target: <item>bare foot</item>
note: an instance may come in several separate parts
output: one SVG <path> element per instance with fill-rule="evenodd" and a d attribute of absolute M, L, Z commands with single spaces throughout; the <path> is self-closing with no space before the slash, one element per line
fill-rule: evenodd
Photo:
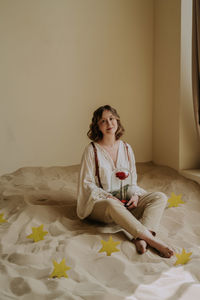
<path fill-rule="evenodd" d="M 160 256 L 164 257 L 165 258 L 169 258 L 174 255 L 174 252 L 169 248 L 161 242 L 157 241 L 154 241 L 153 243 L 150 244 L 152 245 L 148 244 L 152 247 L 158 251 Z"/>
<path fill-rule="evenodd" d="M 140 254 L 144 254 L 147 250 L 147 245 L 146 241 L 145 241 L 141 239 L 134 239 L 134 242 L 138 253 Z"/>
<path fill-rule="evenodd" d="M 147 234 L 143 234 L 139 237 L 142 239 L 150 246 L 158 251 L 160 256 L 167 258 L 170 258 L 173 254 L 174 256 L 174 252 L 162 242 L 157 240 L 157 239 L 152 236 L 150 232 L 147 232 Z"/>

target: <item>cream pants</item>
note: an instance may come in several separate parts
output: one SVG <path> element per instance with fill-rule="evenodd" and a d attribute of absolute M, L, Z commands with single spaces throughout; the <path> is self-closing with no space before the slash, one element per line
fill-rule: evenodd
<path fill-rule="evenodd" d="M 113 222 L 119 225 L 124 229 L 131 234 L 134 239 L 140 236 L 140 233 L 146 233 L 147 229 L 152 231 L 156 233 L 158 229 L 163 212 L 166 206 L 167 201 L 167 197 L 164 193 L 158 192 L 153 192 L 140 196 L 137 207 L 129 211 L 120 201 L 111 198 L 99 201 L 95 203 L 93 210 L 88 218 L 106 223 L 111 223 Z"/>

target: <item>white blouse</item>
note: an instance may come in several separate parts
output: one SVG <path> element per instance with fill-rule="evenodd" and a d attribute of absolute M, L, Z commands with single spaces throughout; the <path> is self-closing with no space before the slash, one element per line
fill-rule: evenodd
<path fill-rule="evenodd" d="M 128 176 L 127 181 L 129 186 L 127 193 L 129 199 L 133 194 L 137 194 L 139 196 L 143 195 L 147 192 L 138 186 L 137 185 L 137 176 L 133 151 L 130 145 L 126 143 L 128 147 L 129 158 L 128 156 L 126 147 L 124 143 L 120 140 L 117 157 L 117 162 L 115 167 L 113 160 L 107 151 L 99 144 L 94 142 L 97 150 L 97 154 L 99 166 L 99 174 L 103 189 L 99 187 L 98 179 L 95 175 L 96 171 L 95 158 L 93 146 L 92 147 L 91 142 L 85 149 L 82 157 L 78 183 L 77 211 L 77 214 L 81 220 L 82 219 L 86 218 L 92 211 L 95 202 L 108 198 L 112 195 L 113 192 L 120 188 L 120 180 L 113 175 L 118 171 L 123 170 L 129 171 L 130 176 Z"/>

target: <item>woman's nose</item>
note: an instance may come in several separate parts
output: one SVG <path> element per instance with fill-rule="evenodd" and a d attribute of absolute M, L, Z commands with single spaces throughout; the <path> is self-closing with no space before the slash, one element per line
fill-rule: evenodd
<path fill-rule="evenodd" d="M 107 125 L 111 125 L 111 122 L 108 118 L 107 123 Z"/>

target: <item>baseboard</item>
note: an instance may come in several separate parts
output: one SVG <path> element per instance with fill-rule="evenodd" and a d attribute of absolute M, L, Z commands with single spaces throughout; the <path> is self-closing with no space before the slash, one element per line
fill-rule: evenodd
<path fill-rule="evenodd" d="M 179 173 L 185 177 L 195 181 L 200 184 L 200 169 L 188 169 L 186 170 L 180 170 Z"/>

